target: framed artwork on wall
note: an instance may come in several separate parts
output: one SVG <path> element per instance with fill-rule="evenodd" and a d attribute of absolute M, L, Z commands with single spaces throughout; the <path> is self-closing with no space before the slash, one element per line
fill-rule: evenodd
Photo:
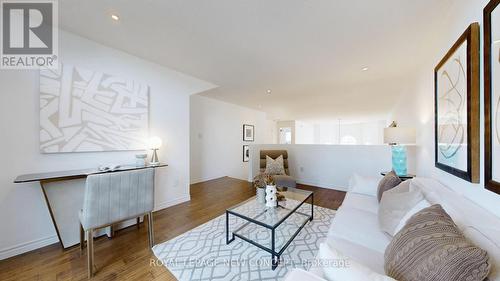
<path fill-rule="evenodd" d="M 480 179 L 480 156 L 479 152 L 480 138 L 479 118 L 480 110 L 479 93 L 480 89 L 479 80 L 479 23 L 471 24 L 436 67 L 434 71 L 435 85 L 435 166 L 440 169 L 470 182 L 478 183 Z"/>
<path fill-rule="evenodd" d="M 57 69 L 41 69 L 39 78 L 40 106 L 39 112 L 40 120 L 40 152 L 47 153 L 88 152 L 134 150 L 145 150 L 149 127 L 149 86 L 136 81 L 118 76 L 67 64 L 63 64 Z"/>
<path fill-rule="evenodd" d="M 249 145 L 243 145 L 243 162 L 249 162 Z"/>
<path fill-rule="evenodd" d="M 243 127 L 243 141 L 247 141 L 252 142 L 254 141 L 254 126 L 252 125 L 244 124 Z"/>
<path fill-rule="evenodd" d="M 485 120 L 485 187 L 494 192 L 500 194 L 500 6 L 499 8 L 500 0 L 493 0 L 484 8 L 484 79 L 485 83 L 484 88 L 484 107 Z"/>

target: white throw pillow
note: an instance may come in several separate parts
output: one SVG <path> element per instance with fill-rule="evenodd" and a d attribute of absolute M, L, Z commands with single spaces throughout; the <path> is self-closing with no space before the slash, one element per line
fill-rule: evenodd
<path fill-rule="evenodd" d="M 382 177 L 369 177 L 361 176 L 357 174 L 353 174 L 353 175 L 349 181 L 349 191 L 355 193 L 367 195 L 377 197 L 378 185 Z"/>
<path fill-rule="evenodd" d="M 329 281 L 395 281 L 393 278 L 377 273 L 345 256 L 336 250 L 329 247 L 327 243 L 322 243 L 319 248 L 319 262 L 323 264 L 324 277 Z"/>
<path fill-rule="evenodd" d="M 414 215 L 420 211 L 431 206 L 431 205 L 427 200 L 423 199 L 418 203 L 410 210 L 405 214 L 401 220 L 396 228 L 395 227 L 394 235 L 400 231 L 405 225 L 408 220 L 409 219 Z"/>
<path fill-rule="evenodd" d="M 382 198 L 380 202 L 378 214 L 378 220 L 380 229 L 391 236 L 394 236 L 397 232 L 395 231 L 403 218 L 408 212 L 425 198 L 420 190 L 410 190 L 410 185 L 409 181 L 406 181 L 393 188 L 383 193 Z"/>

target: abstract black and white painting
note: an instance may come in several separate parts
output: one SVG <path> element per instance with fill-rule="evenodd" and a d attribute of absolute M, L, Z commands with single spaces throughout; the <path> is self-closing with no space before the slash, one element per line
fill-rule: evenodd
<path fill-rule="evenodd" d="M 479 60 L 479 41 L 478 36 L 479 28 L 478 24 L 472 24 L 455 44 L 435 69 L 435 159 L 436 167 L 467 180 L 474 182 L 479 181 L 479 74 L 478 70 Z"/>
<path fill-rule="evenodd" d="M 244 124 L 243 127 L 243 141 L 248 141 L 253 142 L 254 140 L 254 126 L 252 125 Z"/>
<path fill-rule="evenodd" d="M 141 150 L 145 148 L 149 125 L 149 87 L 135 81 L 100 72 L 69 65 L 60 65 L 59 69 L 44 69 L 40 71 L 40 152 L 47 153 L 128 150 Z"/>
<path fill-rule="evenodd" d="M 491 0 L 484 10 L 484 49 L 485 59 L 484 67 L 485 69 L 484 76 L 485 86 L 484 84 L 485 124 L 485 185 L 487 189 L 500 194 L 500 6 L 499 8 L 500 0 Z"/>

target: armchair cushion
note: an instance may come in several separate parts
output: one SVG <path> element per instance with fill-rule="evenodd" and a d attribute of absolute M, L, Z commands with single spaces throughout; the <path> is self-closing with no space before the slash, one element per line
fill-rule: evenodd
<path fill-rule="evenodd" d="M 295 188 L 296 186 L 296 182 L 294 178 L 290 176 L 286 175 L 275 175 L 273 176 L 277 186 L 280 187 L 284 187 Z"/>

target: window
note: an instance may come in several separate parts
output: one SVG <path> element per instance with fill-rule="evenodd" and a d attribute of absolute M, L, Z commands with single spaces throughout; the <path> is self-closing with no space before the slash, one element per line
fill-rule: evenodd
<path fill-rule="evenodd" d="M 355 137 L 348 135 L 344 136 L 343 136 L 341 140 L 340 144 L 345 145 L 356 145 L 357 143 L 357 141 Z"/>

